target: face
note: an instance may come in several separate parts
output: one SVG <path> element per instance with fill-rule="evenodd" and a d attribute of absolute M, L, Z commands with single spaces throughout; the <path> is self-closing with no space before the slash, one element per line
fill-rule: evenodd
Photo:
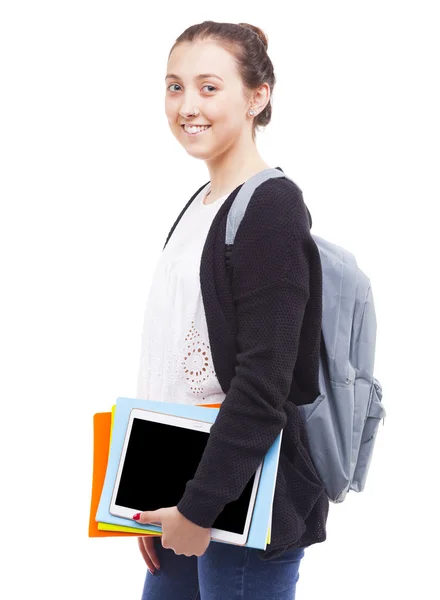
<path fill-rule="evenodd" d="M 173 74 L 165 79 L 165 110 L 169 125 L 173 134 L 191 156 L 207 160 L 225 151 L 237 140 L 246 135 L 252 136 L 252 120 L 245 118 L 251 103 L 246 97 L 242 81 L 238 73 L 234 56 L 213 41 L 179 43 L 171 53 L 167 66 L 167 74 Z M 190 136 L 182 127 L 183 122 L 210 126 L 206 131 Z M 200 74 L 212 74 L 208 76 L 199 77 Z M 195 116 L 190 116 L 195 108 Z"/>

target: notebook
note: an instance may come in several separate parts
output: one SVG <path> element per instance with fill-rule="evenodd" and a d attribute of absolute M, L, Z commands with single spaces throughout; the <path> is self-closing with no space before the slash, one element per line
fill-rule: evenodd
<path fill-rule="evenodd" d="M 108 531 L 105 527 L 101 529 L 99 524 L 95 519 L 96 514 L 105 478 L 111 440 L 111 432 L 115 406 L 111 412 L 103 413 L 96 413 L 93 418 L 93 464 L 92 485 L 88 533 L 89 537 L 101 537 L 135 535 L 139 536 L 139 532 L 137 529 L 120 527 L 122 528 Z M 151 535 L 147 532 L 142 532 L 142 535 Z M 151 532 L 151 534 L 157 535 L 157 532 Z"/>
<path fill-rule="evenodd" d="M 109 513 L 110 500 L 112 493 L 126 428 L 131 408 L 144 408 L 208 421 L 213 423 L 219 411 L 218 409 L 188 405 L 122 398 L 117 398 L 116 411 L 112 436 L 112 441 L 106 474 L 98 508 L 95 518 L 100 531 L 114 531 L 117 525 L 119 531 L 143 534 L 147 532 L 161 532 L 160 526 L 139 524 L 135 527 L 131 527 L 132 521 L 119 517 L 114 516 Z M 259 488 L 255 505 L 254 513 L 246 546 L 257 548 L 264 550 L 269 540 L 268 533 L 270 525 L 281 441 L 282 431 L 272 445 L 264 459 Z"/>

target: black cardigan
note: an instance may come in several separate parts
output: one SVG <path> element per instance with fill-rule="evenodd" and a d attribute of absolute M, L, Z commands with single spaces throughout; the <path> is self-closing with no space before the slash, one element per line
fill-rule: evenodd
<path fill-rule="evenodd" d="M 194 478 L 188 482 L 177 508 L 188 519 L 203 527 L 210 527 L 226 504 L 238 498 L 279 433 L 284 428 L 274 500 L 270 543 L 265 551 L 259 550 L 262 559 L 271 559 L 291 548 L 308 546 L 325 540 L 329 502 L 323 486 L 310 458 L 307 434 L 297 405 L 313 401 L 319 394 L 318 380 L 322 309 L 322 275 L 319 251 L 310 232 L 311 218 L 299 187 L 289 179 L 277 178 L 262 183 L 253 194 L 237 233 L 228 261 L 232 276 L 226 263 L 225 231 L 228 211 L 242 184 L 228 196 L 214 217 L 203 248 L 200 265 L 200 282 L 215 373 L 225 396 Z M 200 191 L 203 185 L 191 198 L 181 212 L 168 235 L 165 246 L 184 212 Z"/>

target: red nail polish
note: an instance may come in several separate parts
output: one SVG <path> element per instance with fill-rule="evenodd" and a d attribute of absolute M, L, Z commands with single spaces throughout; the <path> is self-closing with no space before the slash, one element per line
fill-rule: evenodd
<path fill-rule="evenodd" d="M 140 513 L 136 513 L 138 514 L 133 515 L 133 519 L 135 520 L 139 520 L 140 518 Z"/>

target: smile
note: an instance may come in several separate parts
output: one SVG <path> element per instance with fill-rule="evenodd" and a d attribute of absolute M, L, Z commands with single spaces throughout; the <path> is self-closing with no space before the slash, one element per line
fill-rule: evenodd
<path fill-rule="evenodd" d="M 210 128 L 212 126 L 209 126 L 205 128 L 200 130 L 193 133 L 191 133 L 185 130 L 185 126 L 181 125 L 182 129 L 186 135 L 191 136 L 197 136 L 202 134 Z"/>

